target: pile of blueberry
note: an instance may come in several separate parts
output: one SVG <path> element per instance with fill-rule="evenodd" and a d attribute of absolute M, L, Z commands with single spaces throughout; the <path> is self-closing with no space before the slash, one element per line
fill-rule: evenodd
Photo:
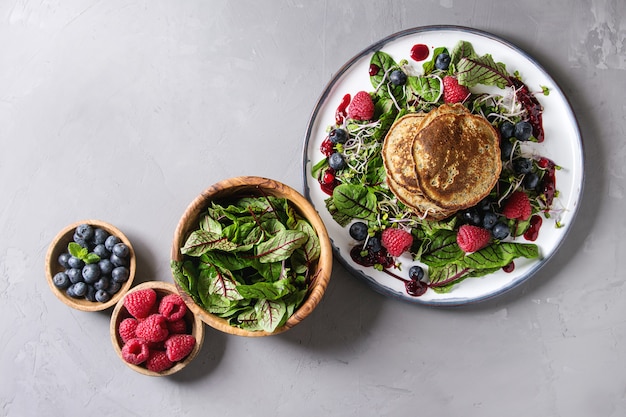
<path fill-rule="evenodd" d="M 58 263 L 64 270 L 54 275 L 53 282 L 56 287 L 65 291 L 69 297 L 104 303 L 110 300 L 113 295 L 117 293 L 130 276 L 130 262 L 131 252 L 129 247 L 118 237 L 101 228 L 95 228 L 88 224 L 81 224 L 75 230 L 73 236 L 73 243 L 68 244 L 68 250 L 58 257 Z"/>

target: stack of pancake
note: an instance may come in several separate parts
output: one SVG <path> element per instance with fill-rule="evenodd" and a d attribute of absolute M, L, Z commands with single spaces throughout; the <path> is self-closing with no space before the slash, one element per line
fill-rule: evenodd
<path fill-rule="evenodd" d="M 382 155 L 387 175 L 387 185 L 394 195 L 421 218 L 436 220 L 444 219 L 461 210 L 474 206 L 489 194 L 498 181 L 502 167 L 499 144 L 499 135 L 492 125 L 483 117 L 471 114 L 462 104 L 445 104 L 427 113 L 412 113 L 399 118 L 390 129 L 383 144 Z"/>

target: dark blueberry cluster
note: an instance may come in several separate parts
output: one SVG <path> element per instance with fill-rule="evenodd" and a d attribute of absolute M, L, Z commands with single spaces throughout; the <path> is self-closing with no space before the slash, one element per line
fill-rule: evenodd
<path fill-rule="evenodd" d="M 107 302 L 117 293 L 130 276 L 130 264 L 131 250 L 120 238 L 101 228 L 95 228 L 88 224 L 81 224 L 75 230 L 73 236 L 73 243 L 79 245 L 79 255 L 68 246 L 68 250 L 58 257 L 58 263 L 64 270 L 54 275 L 53 280 L 55 287 L 65 291 L 67 295 L 73 298 L 83 298 L 93 302 Z"/>
<path fill-rule="evenodd" d="M 506 219 L 499 215 L 494 211 L 492 202 L 487 198 L 476 206 L 466 210 L 461 213 L 461 218 L 464 223 L 485 228 L 491 232 L 493 239 L 502 240 L 509 236 L 510 232 L 510 229 Z"/>

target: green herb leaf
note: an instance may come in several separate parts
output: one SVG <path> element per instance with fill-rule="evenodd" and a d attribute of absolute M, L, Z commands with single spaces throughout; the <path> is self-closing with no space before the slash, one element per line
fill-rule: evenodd
<path fill-rule="evenodd" d="M 73 256 L 82 260 L 88 253 L 88 249 L 83 247 L 77 243 L 75 242 L 70 242 L 68 245 L 68 252 L 69 252 L 71 256 Z"/>
<path fill-rule="evenodd" d="M 457 72 L 457 77 L 459 84 L 469 87 L 479 84 L 488 85 L 494 85 L 500 88 L 504 88 L 510 84 L 509 75 L 503 63 L 496 63 L 490 55 L 488 54 L 481 57 L 469 58 L 462 58 L 456 66 Z"/>
<path fill-rule="evenodd" d="M 461 59 L 466 58 L 473 58 L 477 57 L 477 56 L 473 48 L 473 45 L 469 42 L 461 40 L 457 44 L 454 48 L 451 54 L 451 66 L 455 66 L 459 63 Z"/>
<path fill-rule="evenodd" d="M 285 303 L 281 301 L 272 301 L 264 299 L 260 299 L 254 306 L 260 328 L 265 331 L 272 332 L 279 326 L 287 310 Z"/>
<path fill-rule="evenodd" d="M 185 244 L 181 249 L 181 253 L 186 255 L 199 256 L 210 250 L 217 249 L 227 251 L 231 251 L 236 249 L 237 245 L 221 235 L 203 230 L 196 230 L 191 233 Z"/>
<path fill-rule="evenodd" d="M 350 184 L 343 184 L 336 187 L 333 192 L 333 199 L 335 206 L 339 212 L 354 218 L 359 218 L 369 220 L 375 220 L 377 212 L 376 197 L 369 188 L 362 185 Z"/>
<path fill-rule="evenodd" d="M 258 244 L 255 248 L 256 256 L 261 263 L 276 262 L 289 258 L 293 252 L 304 244 L 308 237 L 305 233 L 299 231 L 289 230 L 283 230 L 278 232 L 275 236 L 265 241 Z"/>
<path fill-rule="evenodd" d="M 408 85 L 415 94 L 427 102 L 432 103 L 436 102 L 439 98 L 441 94 L 441 83 L 439 78 L 431 76 L 410 76 L 407 80 Z"/>

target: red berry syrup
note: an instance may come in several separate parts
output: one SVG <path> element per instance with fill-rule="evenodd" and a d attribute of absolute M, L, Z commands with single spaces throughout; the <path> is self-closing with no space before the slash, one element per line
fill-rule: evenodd
<path fill-rule="evenodd" d="M 429 57 L 430 52 L 428 46 L 424 44 L 417 44 L 413 46 L 411 50 L 410 57 L 414 60 L 419 62 L 424 60 Z"/>
<path fill-rule="evenodd" d="M 516 96 L 527 112 L 529 116 L 529 122 L 533 128 L 533 134 L 539 143 L 544 141 L 544 133 L 542 121 L 542 116 L 543 108 L 541 105 L 525 84 L 515 77 L 510 77 L 511 82 L 515 88 L 516 92 Z"/>
<path fill-rule="evenodd" d="M 537 215 L 532 215 L 529 228 L 524 232 L 524 238 L 529 241 L 535 241 L 538 237 L 539 231 L 542 225 L 542 220 L 541 216 Z"/>
<path fill-rule="evenodd" d="M 545 199 L 545 203 L 547 207 L 546 210 L 549 210 L 553 202 L 556 191 L 556 164 L 548 158 L 543 157 L 539 160 L 538 165 L 542 168 L 546 170 L 543 178 L 542 191 Z"/>
<path fill-rule="evenodd" d="M 344 120 L 347 115 L 347 108 L 350 103 L 351 99 L 351 95 L 350 94 L 346 94 L 342 99 L 339 105 L 336 110 L 335 115 L 335 121 L 337 125 L 339 125 L 343 124 Z"/>
<path fill-rule="evenodd" d="M 510 262 L 510 263 L 502 268 L 504 272 L 510 273 L 514 271 L 515 267 L 515 265 L 513 261 Z"/>
<path fill-rule="evenodd" d="M 372 76 L 376 75 L 380 70 L 380 68 L 378 65 L 374 64 L 370 64 L 369 69 L 369 75 Z"/>

